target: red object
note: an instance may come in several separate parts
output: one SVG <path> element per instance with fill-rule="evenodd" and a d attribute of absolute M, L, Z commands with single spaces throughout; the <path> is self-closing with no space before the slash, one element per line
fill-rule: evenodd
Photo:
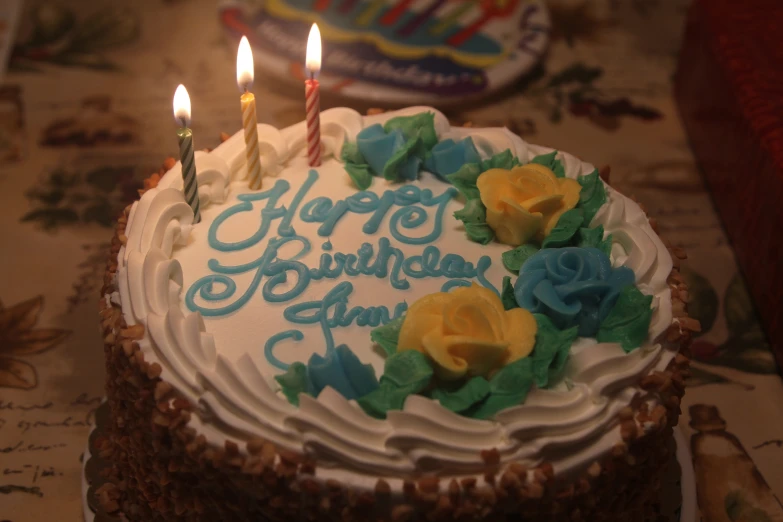
<path fill-rule="evenodd" d="M 447 42 L 451 46 L 458 47 L 475 35 L 482 27 L 492 19 L 496 17 L 505 17 L 512 13 L 517 4 L 516 0 L 490 0 L 482 2 L 483 14 L 479 19 L 450 37 Z"/>
<path fill-rule="evenodd" d="M 358 0 L 343 0 L 342 4 L 340 5 L 339 10 L 342 13 L 347 13 L 351 11 L 356 5 L 358 2 Z"/>
<path fill-rule="evenodd" d="M 325 11 L 329 6 L 331 2 L 331 0 L 316 0 L 314 5 L 314 9 L 317 11 Z"/>
<path fill-rule="evenodd" d="M 783 3 L 779 0 L 692 0 L 675 83 L 675 93 L 685 127 L 731 241 L 777 358 L 779 367 L 783 367 L 783 242 L 783 80 L 783 42 L 780 29 L 783 25 Z"/>
<path fill-rule="evenodd" d="M 422 24 L 431 18 L 440 7 L 445 4 L 447 0 L 434 0 L 422 11 L 412 18 L 401 28 L 397 32 L 398 35 L 405 36 L 409 36 L 415 32 Z"/>
<path fill-rule="evenodd" d="M 380 25 L 391 25 L 398 21 L 400 17 L 403 14 L 413 1 L 414 0 L 399 0 L 397 4 L 386 12 L 380 19 Z"/>
<path fill-rule="evenodd" d="M 306 109 L 306 124 L 307 146 L 308 162 L 310 167 L 317 167 L 321 165 L 320 115 L 320 86 L 318 80 L 314 79 L 307 79 L 305 83 Z"/>

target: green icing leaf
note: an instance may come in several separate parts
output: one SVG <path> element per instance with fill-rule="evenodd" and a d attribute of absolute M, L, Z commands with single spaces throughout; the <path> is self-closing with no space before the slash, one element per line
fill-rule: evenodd
<path fill-rule="evenodd" d="M 490 386 L 488 381 L 482 377 L 478 376 L 472 378 L 460 387 L 454 390 L 450 390 L 442 388 L 436 388 L 432 393 L 432 398 L 438 400 L 442 406 L 451 411 L 459 413 L 464 411 L 483 400 L 490 392 Z"/>
<path fill-rule="evenodd" d="M 282 391 L 290 403 L 296 406 L 299 406 L 299 395 L 302 393 L 311 393 L 309 389 L 309 381 L 307 377 L 307 369 L 306 365 L 300 362 L 295 362 L 289 366 L 288 370 L 282 375 L 275 376 L 275 380 L 281 385 Z"/>
<path fill-rule="evenodd" d="M 400 181 L 400 171 L 403 164 L 408 161 L 410 156 L 416 156 L 421 149 L 421 140 L 417 136 L 411 139 L 407 139 L 405 143 L 394 153 L 384 166 L 382 174 L 385 179 L 393 181 Z"/>
<path fill-rule="evenodd" d="M 434 125 L 434 113 L 430 112 L 424 112 L 409 116 L 402 116 L 393 118 L 387 121 L 384 125 L 384 129 L 387 134 L 398 128 L 406 139 L 409 140 L 416 138 L 420 138 L 426 150 L 430 150 L 437 144 L 438 140 Z"/>
<path fill-rule="evenodd" d="M 533 383 L 532 361 L 529 356 L 518 360 L 500 369 L 492 378 L 489 383 L 490 393 L 485 400 L 466 411 L 466 415 L 476 418 L 485 419 L 490 417 L 503 409 L 523 403 Z"/>
<path fill-rule="evenodd" d="M 405 318 L 404 315 L 395 319 L 384 325 L 375 328 L 371 331 L 370 336 L 371 340 L 381 346 L 387 355 L 388 356 L 392 356 L 397 352 L 398 340 L 401 328 Z"/>
<path fill-rule="evenodd" d="M 368 414 L 377 418 L 385 418 L 387 411 L 402 408 L 407 397 L 412 394 L 419 393 L 428 386 L 433 375 L 433 369 L 425 355 L 415 350 L 406 350 L 392 355 L 386 360 L 383 374 L 380 380 L 380 385 L 377 389 L 358 399 L 358 403 Z"/>
<path fill-rule="evenodd" d="M 527 393 L 526 387 L 522 385 L 528 376 L 532 376 L 532 360 L 528 357 L 518 360 L 501 368 L 490 380 L 490 388 L 493 394 L 518 394 L 522 392 Z"/>
<path fill-rule="evenodd" d="M 593 247 L 598 248 L 603 240 L 603 236 L 604 230 L 602 225 L 599 225 L 594 228 L 588 228 L 582 227 L 577 231 L 576 240 L 577 238 L 576 246 L 584 248 L 587 247 Z"/>
<path fill-rule="evenodd" d="M 542 389 L 559 378 L 569 357 L 571 346 L 577 336 L 578 326 L 563 330 L 557 329 L 548 317 L 542 314 L 533 314 L 537 324 L 536 343 L 530 357 L 533 362 L 532 372 L 537 386 Z"/>
<path fill-rule="evenodd" d="M 589 226 L 600 207 L 607 201 L 605 188 L 599 176 L 597 168 L 591 174 L 584 176 L 580 176 L 576 179 L 582 187 L 580 193 L 580 200 L 577 206 L 582 209 L 584 213 L 584 223 Z"/>
<path fill-rule="evenodd" d="M 359 190 L 366 190 L 372 185 L 372 176 L 369 165 L 365 164 L 354 164 L 346 162 L 344 166 L 347 173 L 348 173 L 354 184 Z"/>
<path fill-rule="evenodd" d="M 502 261 L 505 267 L 510 271 L 518 275 L 520 269 L 526 260 L 540 250 L 538 247 L 530 244 L 523 244 L 502 254 Z"/>
<path fill-rule="evenodd" d="M 481 244 L 488 244 L 495 238 L 494 232 L 488 224 L 484 223 L 482 224 L 465 224 L 466 234 L 469 240 Z"/>
<path fill-rule="evenodd" d="M 367 414 L 380 419 L 386 418 L 388 410 L 399 410 L 403 408 L 405 401 L 409 395 L 413 393 L 407 388 L 398 388 L 388 381 L 384 382 L 382 381 L 379 388 L 360 398 L 357 401 L 360 406 Z"/>
<path fill-rule="evenodd" d="M 342 147 L 341 156 L 345 164 L 344 168 L 351 178 L 357 188 L 361 190 L 365 190 L 370 187 L 372 180 L 372 176 L 369 165 L 367 164 L 356 143 L 346 141 Z"/>
<path fill-rule="evenodd" d="M 510 310 L 515 308 L 519 308 L 514 292 L 514 288 L 509 276 L 504 276 L 502 283 L 501 300 L 503 304 L 505 310 Z"/>
<path fill-rule="evenodd" d="M 552 152 L 534 157 L 531 161 L 531 163 L 539 164 L 550 168 L 558 178 L 565 177 L 565 170 L 561 161 L 556 158 L 558 151 L 552 151 Z"/>
<path fill-rule="evenodd" d="M 463 222 L 465 227 L 468 238 L 472 241 L 483 244 L 487 244 L 494 239 L 494 232 L 486 222 L 486 209 L 480 199 L 469 199 L 463 208 L 454 213 L 454 217 Z"/>
<path fill-rule="evenodd" d="M 466 200 L 479 199 L 479 192 L 476 185 L 478 177 L 482 172 L 479 165 L 474 163 L 470 163 L 462 166 L 459 170 L 452 174 L 445 176 L 464 196 Z"/>
<path fill-rule="evenodd" d="M 346 163 L 358 164 L 356 165 L 367 164 L 365 159 L 359 150 L 357 143 L 345 141 L 341 153 L 341 159 Z"/>
<path fill-rule="evenodd" d="M 652 296 L 643 295 L 634 285 L 623 288 L 617 301 L 607 316 L 601 324 L 597 336 L 598 342 L 619 342 L 626 352 L 630 352 L 639 347 L 646 338 L 653 311 L 651 310 Z"/>
<path fill-rule="evenodd" d="M 612 234 L 609 234 L 597 247 L 602 251 L 608 256 L 610 256 L 612 247 Z"/>
<path fill-rule="evenodd" d="M 433 369 L 426 355 L 416 350 L 405 350 L 396 353 L 388 358 L 385 363 L 383 375 L 381 377 L 381 382 L 389 382 L 400 388 L 406 387 L 412 389 L 412 394 L 420 391 L 428 385 L 433 375 Z"/>
<path fill-rule="evenodd" d="M 497 168 L 508 170 L 520 164 L 519 160 L 514 156 L 509 148 L 504 151 L 496 154 L 492 157 L 481 162 L 481 172 Z"/>
<path fill-rule="evenodd" d="M 534 157 L 530 162 L 531 163 L 537 164 L 549 167 L 556 159 L 557 151 L 554 150 L 549 153 L 539 155 Z"/>
<path fill-rule="evenodd" d="M 583 213 L 581 209 L 576 208 L 568 211 L 561 215 L 557 223 L 548 236 L 544 240 L 542 244 L 542 248 L 564 247 L 570 245 L 575 235 L 583 223 Z"/>

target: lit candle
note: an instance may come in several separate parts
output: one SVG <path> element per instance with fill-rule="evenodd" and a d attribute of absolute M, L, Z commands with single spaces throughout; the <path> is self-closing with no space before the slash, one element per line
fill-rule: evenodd
<path fill-rule="evenodd" d="M 321 67 L 321 41 L 320 34 L 317 24 L 313 24 L 307 42 L 305 66 L 310 78 L 305 81 L 306 112 L 307 153 L 309 166 L 316 167 L 321 165 L 320 115 L 320 89 L 319 82 L 315 77 Z"/>
<path fill-rule="evenodd" d="M 247 176 L 249 188 L 256 191 L 262 187 L 262 176 L 259 152 L 255 96 L 249 90 L 252 86 L 254 78 L 254 65 L 251 47 L 247 39 L 244 35 L 240 42 L 237 55 L 237 83 L 241 93 L 241 105 L 244 134 L 246 156 Z"/>
<path fill-rule="evenodd" d="M 201 222 L 197 179 L 194 152 L 192 130 L 188 127 L 191 117 L 191 102 L 186 88 L 180 84 L 176 89 L 173 101 L 173 107 L 175 119 L 182 127 L 177 130 L 182 168 L 183 184 L 183 192 L 185 199 L 192 209 L 194 214 L 193 224 Z"/>

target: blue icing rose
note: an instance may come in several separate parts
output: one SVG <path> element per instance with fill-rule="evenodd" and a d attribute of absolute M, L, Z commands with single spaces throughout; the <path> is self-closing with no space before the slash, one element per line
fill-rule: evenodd
<path fill-rule="evenodd" d="M 308 390 L 312 395 L 317 397 L 326 386 L 330 386 L 348 400 L 357 399 L 375 390 L 379 385 L 372 366 L 362 364 L 356 355 L 345 345 L 341 345 L 325 357 L 314 353 L 308 361 L 307 368 Z"/>
<path fill-rule="evenodd" d="M 387 134 L 382 125 L 376 124 L 363 129 L 357 136 L 357 145 L 360 152 L 375 175 L 381 175 L 388 179 L 399 180 L 413 180 L 417 178 L 422 160 L 412 153 L 417 144 L 417 138 L 406 140 L 400 128 L 393 130 Z"/>
<path fill-rule="evenodd" d="M 605 319 L 616 302 L 623 288 L 636 282 L 633 271 L 626 267 L 612 268 L 609 257 L 597 248 L 566 247 L 562 248 L 543 249 L 532 256 L 520 268 L 519 277 L 514 286 L 514 294 L 518 304 L 531 312 L 546 314 L 558 328 L 563 329 L 578 325 L 578 335 L 584 337 L 594 337 L 597 333 L 600 323 Z"/>
<path fill-rule="evenodd" d="M 471 138 L 468 137 L 458 142 L 448 138 L 436 144 L 432 149 L 430 154 L 425 160 L 424 165 L 425 169 L 437 175 L 442 178 L 448 175 L 456 172 L 464 165 L 468 163 L 479 163 L 481 159 Z"/>

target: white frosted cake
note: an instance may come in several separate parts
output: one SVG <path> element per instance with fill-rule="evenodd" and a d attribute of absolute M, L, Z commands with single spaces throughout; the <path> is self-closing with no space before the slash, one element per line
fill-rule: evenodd
<path fill-rule="evenodd" d="M 455 128 L 435 109 L 418 107 L 365 117 L 347 108 L 321 113 L 324 165 L 311 169 L 304 154 L 305 123 L 281 130 L 259 124 L 263 187 L 248 189 L 241 131 L 210 152 L 196 153 L 202 219 L 197 225 L 183 195 L 179 162 L 120 219 L 102 302 L 113 424 L 110 440 L 118 505 L 129 520 L 435 520 L 439 519 L 646 520 L 656 517 L 657 485 L 679 410 L 685 359 L 677 354 L 689 337 L 678 318 L 685 314 L 677 294 L 682 285 L 672 257 L 638 205 L 604 183 L 593 166 L 562 152 L 529 144 L 505 129 Z"/>

